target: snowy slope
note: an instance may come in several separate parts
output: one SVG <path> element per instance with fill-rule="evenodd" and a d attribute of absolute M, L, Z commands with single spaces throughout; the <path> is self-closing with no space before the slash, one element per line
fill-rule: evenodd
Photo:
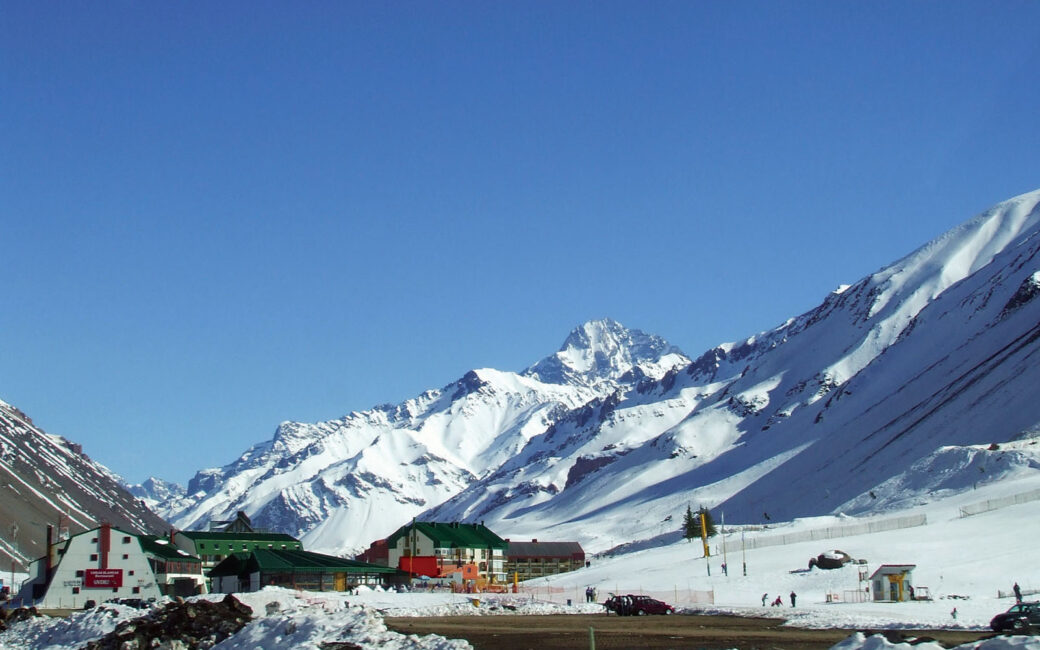
<path fill-rule="evenodd" d="M 15 407 L 0 401 L 0 543 L 0 555 L 6 568 L 11 562 L 23 568 L 46 553 L 46 525 L 53 525 L 56 536 L 65 529 L 72 534 L 97 526 L 101 521 L 144 533 L 164 534 L 169 526 L 124 489 L 119 478 L 84 454 L 80 447 L 59 436 L 48 434 L 36 427 L 30 418 Z"/>
<path fill-rule="evenodd" d="M 580 540 L 596 550 L 610 545 L 611 539 L 648 537 L 689 504 L 723 507 L 732 521 L 753 522 L 837 512 L 849 501 L 861 510 L 873 507 L 861 497 L 941 448 L 1014 440 L 1038 429 L 1040 410 L 1036 387 L 1040 385 L 1040 300 L 1036 300 L 1040 263 L 1040 193 L 1034 192 L 1003 203 L 944 235 L 896 263 L 827 298 L 818 308 L 743 343 L 719 346 L 684 368 L 560 420 L 500 469 L 424 516 L 431 518 L 481 520 L 506 535 Z"/>
<path fill-rule="evenodd" d="M 364 549 L 371 541 L 387 534 L 422 511 L 453 496 L 510 459 L 558 418 L 636 378 L 657 377 L 673 366 L 690 362 L 666 342 L 606 320 L 587 323 L 573 332 L 559 353 L 522 374 L 483 369 L 471 371 L 454 383 L 397 405 L 386 405 L 319 424 L 282 423 L 272 440 L 254 446 L 230 466 L 198 472 L 183 497 L 174 493 L 159 507 L 180 529 L 203 527 L 212 519 L 225 519 L 239 509 L 249 513 L 255 525 L 300 536 L 309 549 L 337 553 L 353 553 Z M 564 383 L 548 383 L 539 377 L 564 378 Z"/>

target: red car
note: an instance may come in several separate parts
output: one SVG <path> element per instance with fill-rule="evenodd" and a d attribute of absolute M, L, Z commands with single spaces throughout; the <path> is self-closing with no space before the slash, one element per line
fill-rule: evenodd
<path fill-rule="evenodd" d="M 604 604 L 608 611 L 612 611 L 620 615 L 647 615 L 654 614 L 669 615 L 675 612 L 674 607 L 663 602 L 646 596 L 629 594 L 620 596 L 611 596 Z"/>

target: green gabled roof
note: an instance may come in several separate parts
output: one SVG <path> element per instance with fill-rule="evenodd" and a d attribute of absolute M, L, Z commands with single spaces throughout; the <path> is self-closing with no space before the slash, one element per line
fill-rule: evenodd
<path fill-rule="evenodd" d="M 436 548 L 478 548 L 505 549 L 508 543 L 482 524 L 425 522 L 415 522 L 400 528 L 388 538 L 388 544 L 392 546 L 396 544 L 398 540 L 410 534 L 413 528 L 418 532 L 433 540 Z"/>
<path fill-rule="evenodd" d="M 287 542 L 300 543 L 297 539 L 287 534 L 281 533 L 242 533 L 215 531 L 179 531 L 177 532 L 194 541 L 235 542 L 277 542 L 282 543 Z"/>
<path fill-rule="evenodd" d="M 266 571 L 277 570 L 314 571 L 341 571 L 363 573 L 397 573 L 395 568 L 331 556 L 300 550 L 286 550 L 258 549 L 251 553 L 259 568 Z"/>
<path fill-rule="evenodd" d="M 395 568 L 299 550 L 256 549 L 246 553 L 234 553 L 221 562 L 208 573 L 209 577 L 249 574 L 257 571 L 268 572 L 326 573 L 341 572 L 359 574 L 395 574 L 399 572 Z"/>
<path fill-rule="evenodd" d="M 251 557 L 251 553 L 233 553 L 220 562 L 212 569 L 205 574 L 209 577 L 219 577 L 235 575 L 239 575 L 243 573 L 248 573 L 247 568 L 248 563 Z"/>
<path fill-rule="evenodd" d="M 186 552 L 180 549 L 171 543 L 167 539 L 149 535 L 140 535 L 138 538 L 143 551 L 167 560 L 193 562 L 201 563 L 201 559 Z"/>

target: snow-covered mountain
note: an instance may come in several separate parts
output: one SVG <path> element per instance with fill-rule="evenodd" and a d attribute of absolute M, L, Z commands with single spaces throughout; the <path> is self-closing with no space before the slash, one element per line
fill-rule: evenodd
<path fill-rule="evenodd" d="M 181 485 L 155 477 L 151 477 L 140 484 L 134 484 L 125 486 L 129 492 L 150 508 L 155 508 L 162 503 L 166 508 L 174 507 L 178 502 L 186 497 L 186 489 Z"/>
<path fill-rule="evenodd" d="M 299 535 L 308 549 L 354 553 L 423 511 L 455 495 L 520 453 L 532 438 L 543 433 L 557 419 L 638 380 L 661 377 L 667 370 L 688 364 L 690 360 L 660 338 L 625 328 L 611 320 L 592 321 L 573 331 L 559 352 L 520 374 L 489 369 L 472 370 L 457 381 L 397 405 L 385 405 L 319 424 L 281 423 L 272 440 L 254 446 L 228 467 L 199 471 L 187 487 L 186 496 L 174 495 L 158 507 L 180 528 L 195 528 L 243 509 L 257 526 Z"/>
<path fill-rule="evenodd" d="M 684 368 L 614 397 L 588 412 L 576 412 L 560 419 L 503 467 L 424 516 L 441 519 L 479 519 L 509 535 L 579 539 L 597 549 L 615 540 L 653 536 L 689 504 L 719 507 L 730 522 L 755 522 L 852 510 L 869 512 L 882 485 L 942 450 L 960 446 L 1006 442 L 1035 435 L 1040 421 L 1040 258 L 1040 191 L 1001 204 L 872 275 L 827 297 L 819 307 L 774 329 L 738 343 L 715 347 Z M 1001 464 L 988 464 L 987 481 L 1001 478 Z M 980 479 L 978 473 L 949 483 L 962 487 Z M 905 485 L 923 491 L 937 487 L 919 480 Z"/>
<path fill-rule="evenodd" d="M 143 533 L 164 534 L 170 527 L 123 488 L 121 479 L 85 455 L 81 447 L 59 436 L 48 434 L 36 427 L 28 416 L 15 407 L 0 401 L 0 523 L 0 557 L 8 567 L 12 561 L 23 568 L 46 553 L 46 526 L 53 526 L 55 536 L 66 532 L 73 534 L 95 527 L 102 521 Z"/>
<path fill-rule="evenodd" d="M 941 465 L 949 472 L 979 472 L 972 464 L 947 462 L 967 449 L 1032 437 L 1040 425 L 1040 346 L 1040 190 L 1002 203 L 857 283 L 833 291 L 816 309 L 741 342 L 721 345 L 691 361 L 663 340 L 606 320 L 589 323 L 572 333 L 560 351 L 519 374 L 488 370 L 472 371 L 457 382 L 399 405 L 381 407 L 319 424 L 283 423 L 272 440 L 255 446 L 230 466 L 199 472 L 188 487 L 188 506 L 160 510 L 181 527 L 192 527 L 243 509 L 260 524 L 302 536 L 308 547 L 337 552 L 354 551 L 414 517 L 485 522 L 503 536 L 579 540 L 594 552 L 619 541 L 647 538 L 674 527 L 687 505 L 719 507 L 731 523 L 886 508 L 895 480 L 908 493 L 974 484 L 963 477 L 938 483 L 905 478 Z M 1037 469 L 1024 461 L 986 464 L 986 480 Z"/>

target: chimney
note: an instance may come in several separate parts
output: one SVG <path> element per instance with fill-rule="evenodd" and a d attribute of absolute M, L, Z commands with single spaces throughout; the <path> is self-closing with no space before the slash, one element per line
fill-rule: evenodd
<path fill-rule="evenodd" d="M 99 543 L 100 569 L 108 569 L 109 554 L 111 547 L 111 525 L 107 522 L 102 524 L 99 537 Z"/>
<path fill-rule="evenodd" d="M 53 567 L 52 551 L 54 530 L 53 526 L 48 524 L 46 527 L 46 548 L 45 571 L 45 579 L 49 581 Z"/>

